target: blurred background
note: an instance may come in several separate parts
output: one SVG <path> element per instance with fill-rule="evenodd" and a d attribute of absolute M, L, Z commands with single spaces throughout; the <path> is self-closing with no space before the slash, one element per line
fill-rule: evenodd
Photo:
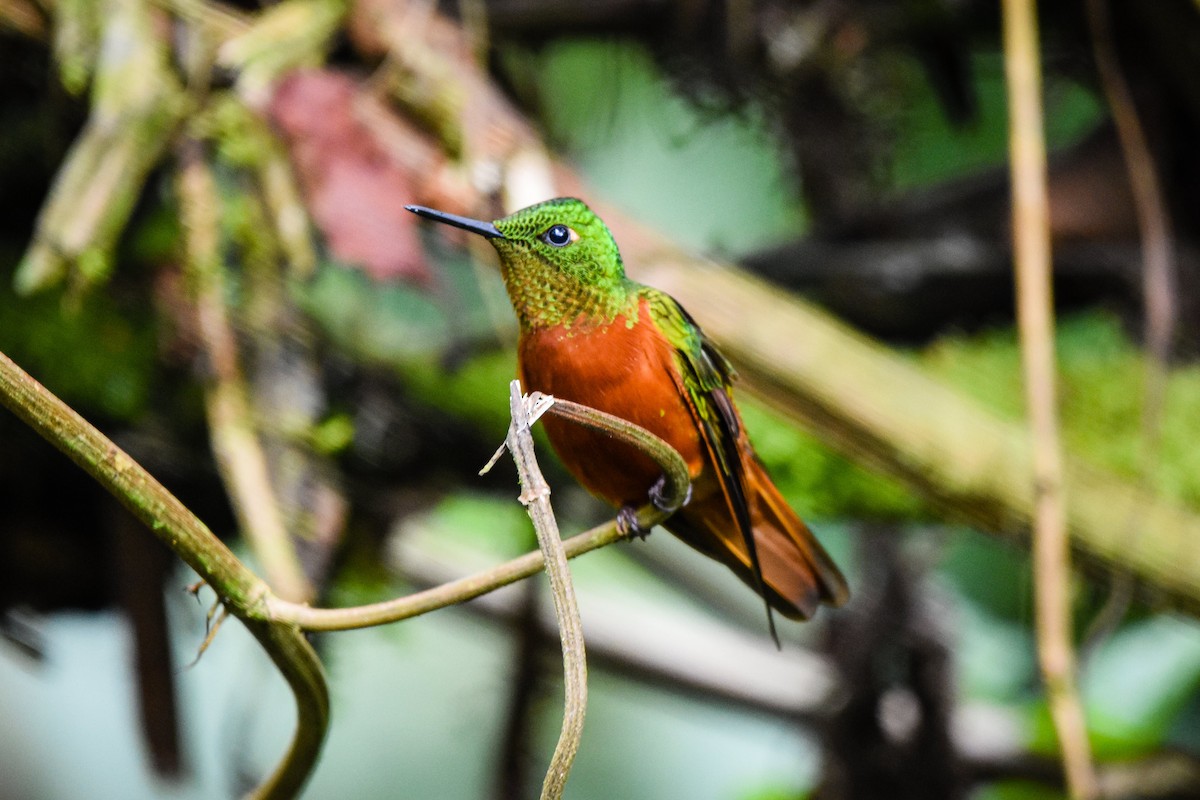
<path fill-rule="evenodd" d="M 419 224 L 406 202 L 494 219 L 543 189 L 582 196 L 612 222 L 633 277 L 664 275 L 655 260 L 677 260 L 688 306 L 744 371 L 738 399 L 758 450 L 783 492 L 847 571 L 852 601 L 803 625 L 782 622 L 777 652 L 754 593 L 663 531 L 573 562 L 589 649 L 591 704 L 568 798 L 1055 798 L 1065 791 L 1034 652 L 1027 500 L 960 476 L 1006 472 L 994 452 L 1025 438 L 1020 353 L 1014 329 L 1004 79 L 998 4 L 973 0 L 595 0 L 359 0 L 0 0 L 0 349 L 126 449 L 280 590 L 327 607 L 373 602 L 471 573 L 536 546 L 509 463 L 476 475 L 506 432 L 516 329 L 489 246 Z M 1083 696 L 1103 786 L 1110 797 L 1200 797 L 1200 514 L 1197 214 L 1200 203 L 1200 8 L 1193 0 L 1097 1 L 1041 4 L 1062 426 L 1083 511 L 1071 517 L 1079 569 L 1072 581 Z M 6 411 L 0 436 L 0 798 L 227 798 L 251 788 L 280 756 L 295 721 L 288 690 L 239 623 L 227 622 L 201 657 L 212 592 L 187 593 L 195 577 L 108 494 Z M 333 724 L 305 797 L 519 798 L 536 796 L 561 722 L 561 664 L 548 594 L 543 577 L 397 625 L 314 637 L 330 679 Z M 749 353 L 705 281 L 715 262 L 788 304 L 834 343 L 804 385 L 869 365 L 843 382 L 844 403 L 902 406 L 900 429 L 958 425 L 933 459 L 844 423 L 771 374 L 772 352 Z M 541 448 L 564 535 L 610 518 Z M 270 562 L 244 536 L 263 510 L 289 533 L 294 571 Z M 806 348 L 780 331 L 781 352 Z"/>

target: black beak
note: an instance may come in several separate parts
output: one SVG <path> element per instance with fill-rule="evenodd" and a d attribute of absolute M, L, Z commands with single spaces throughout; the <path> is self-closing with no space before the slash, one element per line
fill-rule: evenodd
<path fill-rule="evenodd" d="M 405 209 L 422 217 L 463 229 L 480 235 L 486 238 L 504 238 L 503 234 L 490 222 L 481 221 L 417 205 L 406 205 Z"/>

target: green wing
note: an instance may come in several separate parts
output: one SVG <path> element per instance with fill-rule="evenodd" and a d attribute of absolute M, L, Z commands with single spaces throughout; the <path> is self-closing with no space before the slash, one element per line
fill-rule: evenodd
<path fill-rule="evenodd" d="M 768 621 L 772 636 L 778 643 L 754 536 L 748 499 L 741 441 L 744 434 L 730 392 L 736 374 L 732 366 L 679 303 L 667 294 L 645 286 L 640 293 L 647 302 L 653 320 L 674 347 L 682 383 L 680 389 L 688 399 L 691 410 L 712 464 L 716 467 L 717 478 L 732 517 L 736 522 L 744 541 L 758 591 L 767 605 Z"/>

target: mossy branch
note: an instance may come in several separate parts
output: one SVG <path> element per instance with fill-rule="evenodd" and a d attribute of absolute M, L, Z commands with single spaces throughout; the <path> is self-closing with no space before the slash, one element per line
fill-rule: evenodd
<path fill-rule="evenodd" d="M 328 691 L 320 662 L 301 632 L 293 625 L 266 623 L 263 605 L 271 595 L 267 585 L 248 569 L 196 516 L 125 452 L 0 352 L 0 403 L 75 462 L 128 508 L 191 567 L 216 592 L 227 609 L 240 619 L 258 640 L 290 686 L 297 705 L 297 727 L 288 752 L 270 777 L 249 796 L 256 798 L 289 798 L 297 795 L 313 769 L 328 727 L 329 709 Z"/>
<path fill-rule="evenodd" d="M 165 38 L 155 30 L 155 13 L 146 2 L 107 2 L 95 12 L 103 22 L 102 43 L 98 43 L 89 120 L 70 150 L 38 218 L 35 236 L 16 273 L 15 285 L 21 292 L 33 292 L 55 284 L 70 274 L 80 286 L 104 281 L 113 267 L 113 251 L 149 175 L 162 156 L 190 103 L 170 67 Z M 79 72 L 80 89 L 92 64 L 84 62 L 68 72 Z"/>

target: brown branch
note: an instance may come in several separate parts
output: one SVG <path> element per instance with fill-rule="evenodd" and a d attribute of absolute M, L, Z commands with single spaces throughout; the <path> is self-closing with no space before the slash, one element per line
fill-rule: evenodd
<path fill-rule="evenodd" d="M 1051 260 L 1040 61 L 1034 0 L 1004 0 L 1002 7 L 1012 181 L 1013 228 L 1019 332 L 1033 442 L 1035 618 L 1039 660 L 1054 724 L 1058 734 L 1070 793 L 1073 800 L 1088 800 L 1098 794 L 1083 711 L 1075 679 L 1075 661 L 1071 638 L 1070 572 L 1063 460 L 1057 420 L 1054 347 L 1054 327 L 1050 269 Z"/>
<path fill-rule="evenodd" d="M 264 619 L 291 624 L 308 631 L 328 631 L 349 630 L 376 626 L 404 620 L 468 601 L 541 572 L 544 568 L 544 559 L 541 551 L 529 553 L 478 573 L 420 592 L 378 603 L 335 609 L 314 608 L 273 597 L 267 598 Z M 565 540 L 564 546 L 567 557 L 573 558 L 625 538 L 625 534 L 618 531 L 615 522 L 608 522 Z"/>
<path fill-rule="evenodd" d="M 7 27 L 24 35 L 40 40 L 45 38 L 47 34 L 47 21 L 42 10 L 32 3 L 25 0 L 0 0 L 0 27 Z"/>

